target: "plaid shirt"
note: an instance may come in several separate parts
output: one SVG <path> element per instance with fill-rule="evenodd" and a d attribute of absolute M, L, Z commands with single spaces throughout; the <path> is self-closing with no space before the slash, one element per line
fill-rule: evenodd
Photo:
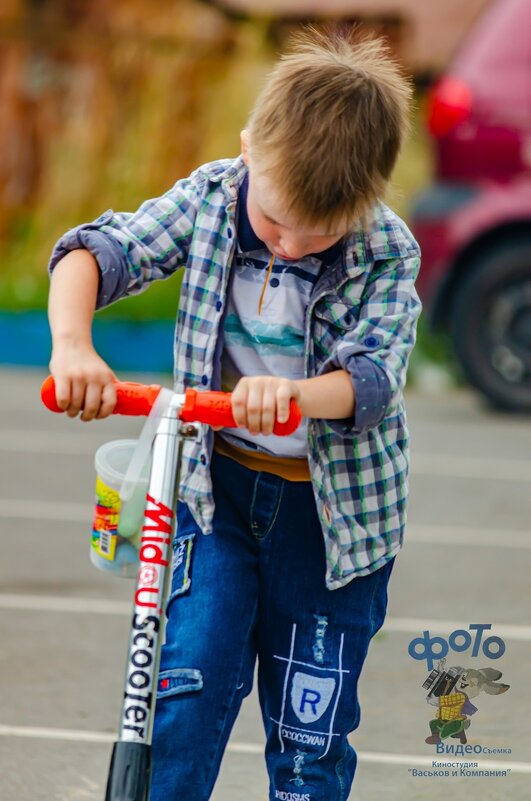
<path fill-rule="evenodd" d="M 389 383 L 388 400 L 378 424 L 359 428 L 354 419 L 337 421 L 311 419 L 308 426 L 309 466 L 326 548 L 326 584 L 329 589 L 339 588 L 354 578 L 377 570 L 398 553 L 402 545 L 408 489 L 408 432 L 402 395 L 409 356 L 416 338 L 416 323 L 421 307 L 414 285 L 420 262 L 418 245 L 403 222 L 384 205 L 377 203 L 368 224 L 345 237 L 342 258 L 324 271 L 314 288 L 306 314 L 306 373 L 308 377 L 351 366 L 357 354 L 369 358 L 384 371 Z M 240 187 L 248 170 L 241 158 L 206 163 L 159 198 L 146 201 L 135 213 L 107 212 L 93 222 L 68 231 L 54 247 L 49 270 L 71 249 L 85 247 L 97 257 L 101 272 L 98 308 L 144 289 L 153 280 L 164 278 L 185 266 L 176 324 L 174 356 L 176 392 L 188 386 L 219 388 L 222 339 L 219 334 L 236 242 L 236 211 Z M 188 504 L 203 532 L 211 533 L 214 508 L 209 464 L 214 435 L 204 429 L 200 443 L 185 442 L 179 497 Z M 361 408 L 370 403 L 375 389 L 360 382 L 355 402 Z"/>

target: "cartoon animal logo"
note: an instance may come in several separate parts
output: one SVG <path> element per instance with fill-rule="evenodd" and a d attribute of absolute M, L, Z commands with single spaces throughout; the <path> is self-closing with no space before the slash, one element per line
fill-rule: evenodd
<path fill-rule="evenodd" d="M 482 692 L 492 695 L 498 695 L 507 691 L 511 685 L 498 683 L 502 675 L 501 671 L 490 668 L 483 668 L 478 670 L 464 668 L 460 666 L 452 666 L 446 671 L 444 658 L 430 674 L 422 686 L 429 691 L 426 699 L 429 704 L 437 707 L 434 718 L 429 721 L 431 734 L 424 741 L 429 744 L 436 744 L 449 737 L 458 738 L 463 745 L 468 741 L 465 732 L 471 725 L 471 717 L 479 710 L 469 699 L 475 698 Z"/>

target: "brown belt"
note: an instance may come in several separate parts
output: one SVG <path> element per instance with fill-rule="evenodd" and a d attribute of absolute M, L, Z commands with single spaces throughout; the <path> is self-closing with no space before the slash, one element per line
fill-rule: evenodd
<path fill-rule="evenodd" d="M 251 451 L 235 446 L 216 434 L 215 439 L 214 450 L 220 454 L 236 461 L 249 469 L 259 472 L 268 472 L 290 481 L 307 482 L 311 480 L 308 462 L 305 458 L 297 458 L 281 457 L 255 451 Z"/>

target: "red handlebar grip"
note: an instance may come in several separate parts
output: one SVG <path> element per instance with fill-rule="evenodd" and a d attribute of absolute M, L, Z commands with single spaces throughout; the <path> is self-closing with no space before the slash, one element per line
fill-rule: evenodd
<path fill-rule="evenodd" d="M 143 416 L 148 415 L 160 390 L 160 385 L 146 385 L 133 382 L 116 382 L 117 402 L 112 414 Z M 41 387 L 41 400 L 50 411 L 58 413 L 64 412 L 58 405 L 56 400 L 55 383 L 53 376 L 47 376 Z"/>
<path fill-rule="evenodd" d="M 135 416 L 148 416 L 161 388 L 161 385 L 148 385 L 132 382 L 117 382 L 116 386 L 117 394 L 117 402 L 112 414 Z"/>
<path fill-rule="evenodd" d="M 180 413 L 180 419 L 186 422 L 201 422 L 212 426 L 237 427 L 232 412 L 231 397 L 230 393 L 211 391 L 199 391 L 190 388 L 186 390 L 185 401 Z M 284 437 L 294 432 L 300 424 L 302 417 L 300 408 L 293 398 L 290 402 L 290 416 L 284 424 L 275 421 L 273 433 Z"/>

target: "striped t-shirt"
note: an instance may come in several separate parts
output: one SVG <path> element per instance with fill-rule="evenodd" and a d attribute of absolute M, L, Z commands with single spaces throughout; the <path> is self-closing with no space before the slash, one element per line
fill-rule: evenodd
<path fill-rule="evenodd" d="M 238 240 L 224 321 L 224 344 L 222 356 L 222 390 L 231 391 L 242 376 L 274 375 L 295 380 L 304 378 L 304 354 L 305 342 L 304 327 L 305 313 L 314 286 L 322 270 L 340 257 L 342 247 L 340 242 L 319 254 L 312 254 L 296 261 L 275 258 L 268 280 L 268 268 L 271 256 L 265 245 L 256 235 L 249 222 L 246 209 L 247 179 L 240 191 L 238 215 Z M 236 446 L 254 449 L 279 456 L 301 458 L 307 455 L 307 428 L 304 420 L 298 430 L 290 437 L 280 437 L 250 434 L 246 429 L 224 429 L 222 436 Z M 268 282 L 259 314 L 259 305 L 265 281 Z"/>

